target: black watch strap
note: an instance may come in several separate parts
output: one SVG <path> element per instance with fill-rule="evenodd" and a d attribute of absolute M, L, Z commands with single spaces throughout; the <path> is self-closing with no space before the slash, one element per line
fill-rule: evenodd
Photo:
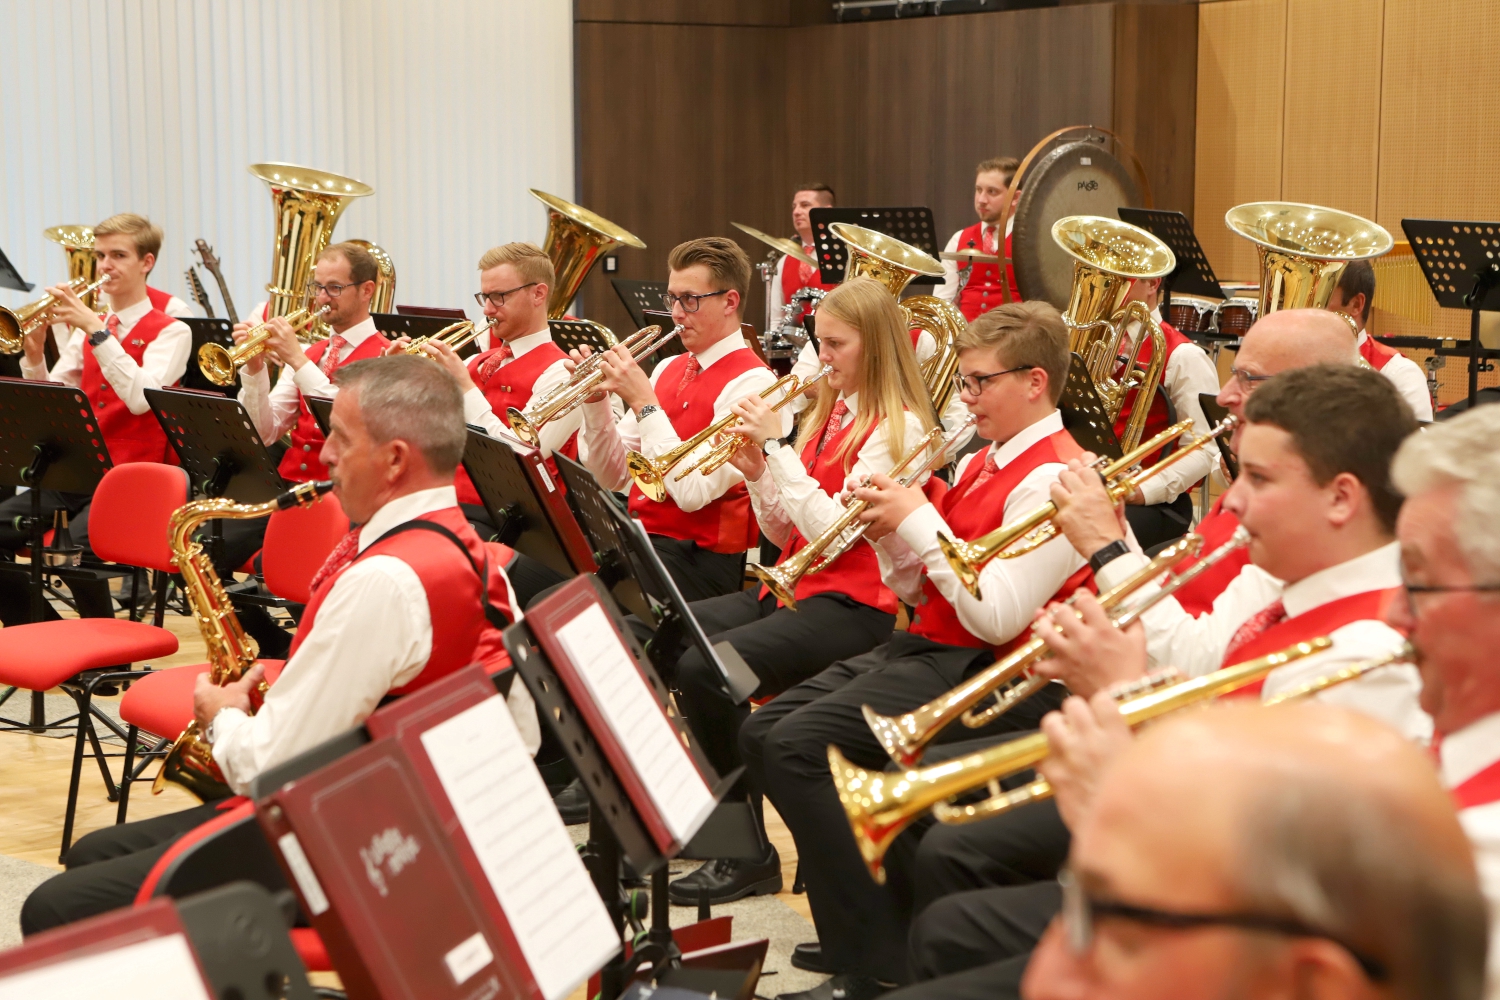
<path fill-rule="evenodd" d="M 110 335 L 108 328 L 103 328 L 89 335 L 88 340 L 92 346 L 97 347 L 101 345 Z"/>
<path fill-rule="evenodd" d="M 1091 556 L 1088 562 L 1091 572 L 1097 575 L 1103 567 L 1114 560 L 1128 553 L 1130 550 L 1126 540 L 1118 539 L 1098 550 Z"/>

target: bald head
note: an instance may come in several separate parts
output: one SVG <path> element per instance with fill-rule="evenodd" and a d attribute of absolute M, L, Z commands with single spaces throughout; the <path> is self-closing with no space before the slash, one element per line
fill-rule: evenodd
<path fill-rule="evenodd" d="M 1273 313 L 1257 321 L 1246 334 L 1239 354 L 1242 359 L 1248 354 L 1260 362 L 1264 375 L 1321 363 L 1355 364 L 1357 357 L 1356 339 L 1347 323 L 1335 313 L 1319 309 L 1289 309 Z"/>

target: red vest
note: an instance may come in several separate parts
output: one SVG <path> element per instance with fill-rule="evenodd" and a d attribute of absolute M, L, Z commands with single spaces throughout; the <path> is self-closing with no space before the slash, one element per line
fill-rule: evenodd
<path fill-rule="evenodd" d="M 852 547 L 821 572 L 804 574 L 798 583 L 795 594 L 798 601 L 820 593 L 839 593 L 890 614 L 896 614 L 897 603 L 894 593 L 882 583 L 876 553 L 870 545 L 861 542 Z M 853 420 L 830 439 L 819 454 L 816 440 L 809 442 L 802 454 L 803 464 L 825 493 L 831 496 L 843 489 L 848 472 L 838 457 L 855 425 Z M 806 545 L 806 539 L 794 528 L 790 539 L 783 549 L 778 566 Z M 856 456 L 877 426 L 873 424 L 850 453 Z M 770 591 L 763 585 L 759 593 L 762 598 Z"/>
<path fill-rule="evenodd" d="M 1234 651 L 1234 663 L 1243 663 L 1281 650 L 1295 643 L 1329 635 L 1343 626 L 1362 620 L 1381 620 L 1387 602 L 1397 594 L 1396 589 L 1366 591 L 1325 603 L 1271 627 Z M 1235 696 L 1259 696 L 1264 684 L 1264 679 L 1234 692 Z M 1221 666 L 1234 665 L 1225 661 Z"/>
<path fill-rule="evenodd" d="M 549 341 L 512 360 L 496 370 L 491 378 L 481 388 L 494 413 L 504 422 L 508 408 L 523 410 L 531 398 L 536 380 L 553 364 L 568 357 L 555 343 Z M 482 501 L 465 469 L 460 465 L 456 472 L 455 485 L 460 503 L 480 505 Z M 500 348 L 496 348 L 471 357 L 468 363 L 469 376 L 478 384 L 480 365 Z M 569 438 L 561 450 L 570 459 L 577 459 L 577 434 Z M 555 481 L 562 482 L 550 455 L 545 459 Z"/>
<path fill-rule="evenodd" d="M 1248 546 L 1244 546 L 1227 556 L 1217 564 L 1180 589 L 1174 596 L 1185 611 L 1195 617 L 1211 612 L 1215 600 L 1250 562 Z M 1199 555 L 1186 560 L 1178 566 L 1176 572 L 1181 573 L 1230 539 L 1239 524 L 1236 516 L 1222 509 L 1222 498 L 1219 498 L 1193 530 L 1204 538 L 1204 542 Z"/>
<path fill-rule="evenodd" d="M 302 482 L 328 479 L 328 469 L 319 456 L 325 439 L 305 400 L 299 395 L 299 408 L 297 420 L 291 431 L 291 444 L 280 463 L 279 474 L 289 482 Z M 384 336 L 376 333 L 366 338 L 343 360 L 336 365 L 335 369 L 354 362 L 379 356 L 388 343 Z M 306 352 L 310 362 L 315 365 L 319 364 L 330 341 L 325 339 L 312 345 Z"/>
<path fill-rule="evenodd" d="M 640 520 L 648 533 L 694 542 L 701 547 L 720 553 L 740 553 L 757 543 L 760 529 L 752 513 L 747 488 L 742 482 L 734 485 L 722 496 L 691 514 L 680 509 L 669 494 L 660 504 L 645 497 L 633 483 L 630 490 L 628 510 Z M 732 379 L 752 369 L 767 367 L 749 347 L 734 350 L 699 372 L 684 388 L 680 383 L 689 355 L 684 353 L 670 359 L 656 385 L 657 398 L 680 438 L 685 440 L 713 422 L 715 400 Z"/>
<path fill-rule="evenodd" d="M 795 293 L 805 287 L 828 291 L 832 290 L 838 284 L 823 284 L 820 269 L 805 264 L 789 256 L 784 259 L 781 278 L 783 304 L 789 303 Z M 813 302 L 803 303 L 799 313 L 793 319 L 798 321 L 813 311 Z M 807 252 L 816 259 L 816 248 L 803 247 Z"/>
<path fill-rule="evenodd" d="M 1382 371 L 1387 364 L 1396 357 L 1400 355 L 1399 351 L 1376 341 L 1373 337 L 1366 335 L 1363 342 L 1359 344 L 1359 353 L 1371 367 L 1378 371 Z"/>
<path fill-rule="evenodd" d="M 412 692 L 474 662 L 483 662 L 493 648 L 495 627 L 485 618 L 479 573 L 489 562 L 488 599 L 511 620 L 515 618 L 508 602 L 508 589 L 492 556 L 487 561 L 485 546 L 465 519 L 461 509 L 455 506 L 423 514 L 413 520 L 431 521 L 449 530 L 464 543 L 468 557 L 447 539 L 425 529 L 403 531 L 377 540 L 352 560 L 349 567 L 373 554 L 396 557 L 416 571 L 425 591 L 432 628 L 431 650 L 427 663 L 413 680 L 388 692 L 396 696 Z M 294 657 L 304 638 L 312 632 L 318 610 L 338 579 L 350 568 L 346 566 L 325 580 L 309 600 L 287 659 Z"/>
<path fill-rule="evenodd" d="M 1500 761 L 1497 761 L 1464 781 L 1451 791 L 1457 806 L 1461 810 L 1490 804 L 1500 800 Z"/>
<path fill-rule="evenodd" d="M 146 290 L 153 309 L 165 312 L 173 296 L 168 292 L 148 286 Z"/>
<path fill-rule="evenodd" d="M 1005 300 L 1000 284 L 998 265 L 986 263 L 959 265 L 973 268 L 956 304 L 967 320 L 971 322 L 981 314 L 1002 304 Z M 982 250 L 982 224 L 977 222 L 960 232 L 957 249 Z M 1013 265 L 1006 265 L 1006 279 L 1009 286 L 1011 301 L 1020 301 Z M 1012 252 L 1012 235 L 1006 235 L 1004 257 L 1009 258 Z"/>
<path fill-rule="evenodd" d="M 971 460 L 962 477 L 936 504 L 957 539 L 972 540 L 1001 525 L 1008 495 L 1033 470 L 1045 464 L 1064 463 L 1080 455 L 1082 450 L 1067 431 L 1063 430 L 1042 439 L 1004 466 L 985 483 L 976 489 L 971 486 L 985 463 L 978 454 Z M 1001 656 L 1026 639 L 1026 629 L 1001 646 L 992 646 L 968 632 L 959 619 L 956 611 L 929 578 L 924 576 L 920 607 L 916 610 L 909 631 L 945 645 L 989 649 Z M 1090 578 L 1088 567 L 1084 566 L 1069 578 L 1049 601 L 1064 599 Z"/>
<path fill-rule="evenodd" d="M 153 411 L 133 415 L 104 376 L 91 345 L 85 337 L 83 344 L 83 362 L 80 384 L 92 407 L 113 465 L 129 462 L 166 462 L 171 454 L 166 436 Z M 126 353 L 139 365 L 148 346 L 169 326 L 177 321 L 154 307 L 144 316 L 118 341 Z"/>
<path fill-rule="evenodd" d="M 1167 401 L 1164 390 L 1165 380 L 1165 366 L 1163 372 L 1163 385 L 1153 396 L 1140 441 L 1145 442 L 1170 426 Z M 1168 358 L 1178 347 L 1191 342 L 1167 322 L 1161 322 Z M 1140 390 L 1132 390 L 1127 396 L 1114 427 L 1117 438 L 1122 436 Z M 1150 364 L 1152 357 L 1151 341 L 1143 335 L 1143 341 L 1137 363 L 1142 370 Z M 1164 452 L 1164 447 L 1144 457 L 1141 463 L 1143 467 L 1148 467 L 1158 461 Z M 1123 366 L 1117 366 L 1116 377 L 1123 375 Z M 1177 414 L 1177 420 L 1187 419 L 1187 414 Z"/>

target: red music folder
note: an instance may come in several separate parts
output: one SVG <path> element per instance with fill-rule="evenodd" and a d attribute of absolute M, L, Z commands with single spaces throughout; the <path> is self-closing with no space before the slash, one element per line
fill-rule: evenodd
<path fill-rule="evenodd" d="M 525 622 L 559 676 L 659 850 L 666 857 L 676 856 L 716 806 L 712 789 L 692 759 L 679 729 L 657 698 L 610 614 L 605 610 L 590 578 L 580 575 L 528 610 Z"/>

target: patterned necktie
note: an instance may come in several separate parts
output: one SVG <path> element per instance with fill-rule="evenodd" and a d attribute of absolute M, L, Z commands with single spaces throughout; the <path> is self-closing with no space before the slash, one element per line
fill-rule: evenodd
<path fill-rule="evenodd" d="M 1282 601 L 1278 599 L 1249 618 L 1237 629 L 1227 645 L 1223 661 L 1227 665 L 1235 665 L 1237 652 L 1272 627 L 1287 619 L 1287 613 Z"/>
<path fill-rule="evenodd" d="M 985 253 L 990 254 L 997 254 L 996 233 L 996 226 L 993 224 L 982 226 L 982 248 Z"/>
<path fill-rule="evenodd" d="M 841 429 L 844 416 L 848 414 L 849 409 L 844 399 L 840 398 L 835 404 L 826 423 L 816 451 L 820 454 L 823 449 L 829 442 Z"/>
<path fill-rule="evenodd" d="M 316 594 L 323 583 L 336 574 L 351 562 L 358 553 L 358 547 L 360 528 L 354 528 L 347 533 L 334 548 L 313 578 L 310 585 L 310 594 Z"/>
<path fill-rule="evenodd" d="M 679 392 L 697 377 L 702 368 L 696 355 L 690 353 L 679 385 Z"/>
<path fill-rule="evenodd" d="M 330 338 L 326 349 L 320 361 L 319 366 L 324 375 L 331 378 L 333 370 L 337 367 L 339 355 L 348 342 L 342 335 L 335 333 Z"/>
<path fill-rule="evenodd" d="M 117 313 L 110 313 L 105 322 L 105 327 L 111 337 L 118 339 L 118 332 L 120 324 L 120 319 Z"/>
<path fill-rule="evenodd" d="M 806 286 L 813 284 L 819 272 L 818 267 L 798 260 L 800 284 Z M 809 257 L 816 259 L 815 247 L 804 245 L 802 249 Z"/>
<path fill-rule="evenodd" d="M 498 370 L 508 361 L 514 358 L 513 351 L 509 343 L 502 342 L 499 347 L 494 349 L 489 356 L 480 364 L 479 373 L 481 384 L 486 385 Z"/>
<path fill-rule="evenodd" d="M 982 469 L 965 492 L 966 495 L 978 489 L 999 472 L 994 450 L 990 449 L 987 453 Z"/>

